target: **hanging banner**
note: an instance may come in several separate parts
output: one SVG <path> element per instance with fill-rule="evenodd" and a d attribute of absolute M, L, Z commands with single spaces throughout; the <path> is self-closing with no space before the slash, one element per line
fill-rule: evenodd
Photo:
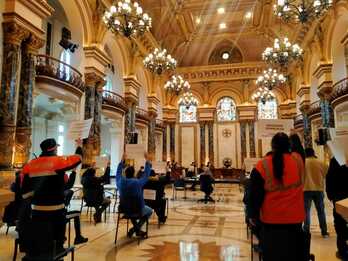
<path fill-rule="evenodd" d="M 283 132 L 289 135 L 291 131 L 294 127 L 294 122 L 295 121 L 291 120 L 281 119 L 283 120 L 258 120 L 256 123 L 256 129 L 257 137 L 258 139 L 267 138 L 271 138 L 276 134 L 280 132 Z"/>

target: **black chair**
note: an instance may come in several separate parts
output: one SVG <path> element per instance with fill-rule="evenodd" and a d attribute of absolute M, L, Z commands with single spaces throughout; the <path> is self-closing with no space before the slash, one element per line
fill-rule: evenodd
<path fill-rule="evenodd" d="M 186 199 L 186 184 L 184 179 L 178 179 L 174 181 L 173 186 L 173 195 L 172 200 L 176 200 L 177 196 L 177 191 L 184 191 L 184 199 Z"/>
<path fill-rule="evenodd" d="M 157 189 L 144 188 L 144 198 L 145 204 L 155 210 L 155 213 L 161 207 L 160 204 L 164 202 L 160 202 L 163 201 L 165 201 L 165 210 L 164 208 L 165 213 L 165 217 L 167 220 L 169 213 L 169 200 L 164 195 L 164 193 L 162 193 Z M 146 191 L 154 191 L 155 195 L 156 196 L 152 197 L 147 198 L 145 194 Z M 158 219 L 158 228 L 160 228 L 161 223 L 159 218 Z M 164 222 L 162 223 L 163 225 L 164 223 Z M 163 195 L 162 197 L 160 196 Z"/>
<path fill-rule="evenodd" d="M 89 219 L 91 223 L 92 220 L 93 210 L 94 208 L 95 210 L 96 202 L 100 201 L 99 195 L 94 190 L 88 189 L 83 188 L 83 197 L 82 195 L 81 201 L 80 212 L 82 212 L 83 207 L 87 207 L 87 215 L 89 215 Z M 104 220 L 106 223 L 106 212 L 108 211 L 104 211 Z M 83 204 L 85 201 L 85 205 Z"/>
<path fill-rule="evenodd" d="M 120 197 L 120 203 L 118 207 L 118 215 L 116 227 L 115 240 L 114 242 L 116 245 L 118 236 L 119 223 L 121 219 L 126 219 L 127 221 L 127 235 L 128 237 L 129 227 L 129 220 L 132 219 L 139 219 L 143 218 L 142 213 L 142 211 L 139 200 L 136 198 L 130 197 L 125 199 Z M 145 237 L 146 238 L 148 238 L 148 219 L 146 219 L 145 226 L 146 226 Z M 141 237 L 138 237 L 138 246 L 140 243 Z"/>
<path fill-rule="evenodd" d="M 200 174 L 200 190 L 205 193 L 205 195 L 203 199 L 198 200 L 198 202 L 204 202 L 205 204 L 208 202 L 214 202 L 216 201 L 212 199 L 210 195 L 212 194 L 213 190 L 213 186 L 214 180 L 211 176 L 206 174 L 202 174 L 201 176 Z"/>

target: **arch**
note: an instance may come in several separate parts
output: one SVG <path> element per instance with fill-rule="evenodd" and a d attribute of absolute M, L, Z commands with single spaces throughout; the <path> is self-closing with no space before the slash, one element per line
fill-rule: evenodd
<path fill-rule="evenodd" d="M 237 90 L 233 88 L 226 86 L 215 89 L 212 93 L 211 92 L 208 102 L 210 104 L 216 106 L 217 103 L 222 97 L 227 96 L 231 97 L 235 102 L 237 106 L 238 105 L 242 103 L 243 103 L 243 94 L 241 93 Z"/>
<path fill-rule="evenodd" d="M 310 99 L 311 103 L 315 102 L 320 99 L 319 98 L 317 91 L 318 91 L 318 83 L 319 81 L 313 74 L 317 67 L 320 62 L 320 57 L 318 53 L 314 51 L 310 62 L 310 71 L 309 69 L 310 75 L 310 82 L 309 80 L 310 86 Z"/>
<path fill-rule="evenodd" d="M 138 104 L 139 108 L 146 110 L 148 109 L 148 104 L 147 97 L 149 93 L 148 79 L 143 67 L 139 64 L 136 68 L 135 75 L 141 86 L 138 93 Z"/>
<path fill-rule="evenodd" d="M 222 121 L 231 121 L 236 120 L 237 116 L 237 113 L 235 101 L 229 96 L 224 96 L 218 100 L 216 107 L 216 110 L 217 120 L 221 122 Z"/>
<path fill-rule="evenodd" d="M 216 44 L 214 48 L 210 53 L 208 61 L 209 66 L 210 65 L 228 63 L 240 63 L 244 61 L 242 53 L 238 47 L 237 48 L 236 44 L 229 40 L 225 39 Z M 229 58 L 225 60 L 222 58 L 222 54 L 225 53 L 225 52 L 229 54 Z"/>
<path fill-rule="evenodd" d="M 201 94 L 196 90 L 191 88 L 191 90 L 190 90 L 195 98 L 198 100 L 198 106 L 204 105 L 203 104 L 203 98 Z M 178 102 L 182 95 L 178 95 L 176 96 L 172 99 L 170 104 L 175 107 L 179 106 L 178 105 Z"/>

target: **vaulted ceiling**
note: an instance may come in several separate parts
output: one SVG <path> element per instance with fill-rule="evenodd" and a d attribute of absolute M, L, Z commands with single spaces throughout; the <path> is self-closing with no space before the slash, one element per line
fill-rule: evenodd
<path fill-rule="evenodd" d="M 218 46 L 226 49 L 226 43 L 231 43 L 231 54 L 241 54 L 243 62 L 256 61 L 260 61 L 263 50 L 272 43 L 277 21 L 273 14 L 272 7 L 273 3 L 268 0 L 141 0 L 140 2 L 146 12 L 148 12 L 153 19 L 153 25 L 152 32 L 158 42 L 172 54 L 179 62 L 179 66 L 197 66 L 209 64 L 212 59 L 216 65 L 217 58 L 210 56 L 219 54 Z M 221 28 L 224 24 L 226 28 Z M 233 63 L 233 56 L 231 60 Z"/>

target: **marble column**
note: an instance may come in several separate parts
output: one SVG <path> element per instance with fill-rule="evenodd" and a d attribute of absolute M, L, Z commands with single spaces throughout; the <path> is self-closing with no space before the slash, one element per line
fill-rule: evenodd
<path fill-rule="evenodd" d="M 321 112 L 322 122 L 322 126 L 325 128 L 330 128 L 334 127 L 334 113 L 329 100 L 325 97 L 323 97 L 320 101 Z"/>
<path fill-rule="evenodd" d="M 12 162 L 15 144 L 16 113 L 17 109 L 16 103 L 17 91 L 17 84 L 19 76 L 18 74 L 20 70 L 19 64 L 20 62 L 20 45 L 23 40 L 29 37 L 29 32 L 24 28 L 13 22 L 2 23 L 4 36 L 3 49 L 2 72 L 1 78 L 0 101 L 0 131 L 1 135 L 0 144 L 0 169 L 10 169 L 12 166 Z"/>
<path fill-rule="evenodd" d="M 254 121 L 250 121 L 249 124 L 249 138 L 250 142 L 249 140 L 250 150 L 250 156 L 251 158 L 255 158 L 256 157 L 256 153 L 255 136 L 255 123 Z"/>
<path fill-rule="evenodd" d="M 100 155 L 100 132 L 102 100 L 101 89 L 104 84 L 104 81 L 102 77 L 94 73 L 87 73 L 85 76 L 85 82 L 86 86 L 85 95 L 86 99 L 85 106 L 85 119 L 93 118 L 91 129 L 88 138 L 84 140 L 83 146 L 84 150 L 83 159 L 83 167 L 89 167 L 95 161 L 95 157 Z"/>
<path fill-rule="evenodd" d="M 241 155 L 242 165 L 244 161 L 244 160 L 247 156 L 247 152 L 246 137 L 246 130 L 247 122 L 245 121 L 241 121 L 240 123 L 240 127 L 241 143 Z"/>
<path fill-rule="evenodd" d="M 151 159 L 155 160 L 156 152 L 156 138 L 155 134 L 156 122 L 156 114 L 150 114 L 150 120 L 148 124 L 148 153 Z"/>
<path fill-rule="evenodd" d="M 21 65 L 21 73 L 19 89 L 17 114 L 16 125 L 15 144 L 15 148 L 14 167 L 20 168 L 29 160 L 31 145 L 31 137 L 32 115 L 33 93 L 35 81 L 35 55 L 38 51 L 44 44 L 43 40 L 33 35 L 31 35 L 27 40 L 23 42 L 22 48 Z"/>
<path fill-rule="evenodd" d="M 200 164 L 205 164 L 206 153 L 205 148 L 205 131 L 206 123 L 204 122 L 200 122 Z"/>
<path fill-rule="evenodd" d="M 302 112 L 303 114 L 304 133 L 304 142 L 305 148 L 311 148 L 313 147 L 312 142 L 312 136 L 311 125 L 311 121 L 310 121 L 307 113 L 306 112 Z"/>
<path fill-rule="evenodd" d="M 171 123 L 170 126 L 170 156 L 171 160 L 175 160 L 175 123 Z"/>
<path fill-rule="evenodd" d="M 130 143 L 132 137 L 131 134 L 134 133 L 135 129 L 136 113 L 136 106 L 133 102 L 129 102 L 127 103 L 128 107 L 128 110 L 125 116 L 125 135 L 124 137 L 125 141 L 124 143 L 125 145 Z"/>
<path fill-rule="evenodd" d="M 167 161 L 167 124 L 164 124 L 164 128 L 162 138 L 163 139 L 162 144 L 162 161 Z"/>
<path fill-rule="evenodd" d="M 208 125 L 208 141 L 209 157 L 209 162 L 214 165 L 214 130 L 213 132 L 214 123 L 212 122 L 210 122 L 206 125 Z"/>

